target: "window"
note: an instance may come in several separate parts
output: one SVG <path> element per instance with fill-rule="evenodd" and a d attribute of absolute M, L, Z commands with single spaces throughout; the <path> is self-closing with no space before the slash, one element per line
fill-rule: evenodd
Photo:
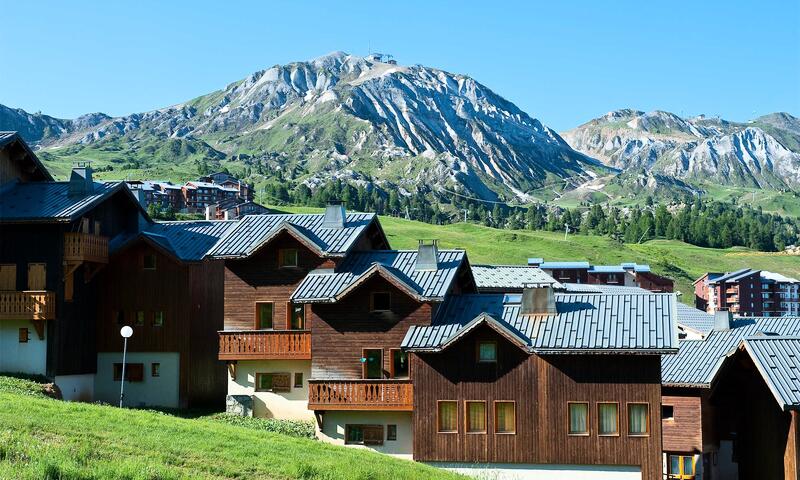
<path fill-rule="evenodd" d="M 486 433 L 486 403 L 483 401 L 465 401 L 466 427 L 466 433 Z"/>
<path fill-rule="evenodd" d="M 478 342 L 477 351 L 478 363 L 493 363 L 497 361 L 497 343 L 493 341 L 482 341 Z"/>
<path fill-rule="evenodd" d="M 152 363 L 151 366 L 151 376 L 154 377 L 159 377 L 160 375 L 160 363 Z"/>
<path fill-rule="evenodd" d="M 281 393 L 290 391 L 290 377 L 289 373 L 256 373 L 256 391 Z"/>
<path fill-rule="evenodd" d="M 386 437 L 387 441 L 396 441 L 397 439 L 397 425 L 393 424 L 389 424 L 388 426 L 387 424 L 387 435 Z"/>
<path fill-rule="evenodd" d="M 649 435 L 649 404 L 645 403 L 628 403 L 628 432 L 630 436 L 645 436 Z"/>
<path fill-rule="evenodd" d="M 301 372 L 298 372 L 294 373 L 294 387 L 297 388 L 302 388 L 303 386 L 303 373 Z"/>
<path fill-rule="evenodd" d="M 134 382 L 142 382 L 144 377 L 143 372 L 143 363 L 126 363 L 125 368 L 125 381 Z M 114 381 L 120 381 L 122 377 L 122 363 L 114 363 L 113 368 L 113 377 Z"/>
<path fill-rule="evenodd" d="M 569 435 L 589 435 L 589 404 L 586 402 L 568 402 L 569 418 Z"/>
<path fill-rule="evenodd" d="M 124 317 L 124 313 L 122 310 L 118 310 L 113 313 L 113 316 L 118 326 L 119 325 L 123 325 L 125 324 Z"/>
<path fill-rule="evenodd" d="M 19 343 L 28 343 L 29 339 L 29 329 L 27 328 L 19 328 Z"/>
<path fill-rule="evenodd" d="M 662 414 L 662 420 L 674 420 L 674 406 L 670 405 L 662 405 L 662 410 L 661 416 Z"/>
<path fill-rule="evenodd" d="M 16 291 L 16 264 L 0 264 L 0 291 Z"/>
<path fill-rule="evenodd" d="M 153 322 L 153 326 L 158 327 L 160 327 L 164 325 L 165 317 L 165 315 L 163 311 L 155 311 L 154 314 Z"/>
<path fill-rule="evenodd" d="M 156 255 L 154 254 L 146 254 L 144 255 L 143 256 L 143 269 L 146 270 L 156 270 Z"/>
<path fill-rule="evenodd" d="M 391 311 L 391 294 L 388 292 L 371 292 L 371 311 Z"/>
<path fill-rule="evenodd" d="M 96 235 L 100 235 L 101 233 L 101 222 L 99 221 L 94 221 L 94 228 L 93 233 Z"/>
<path fill-rule="evenodd" d="M 515 433 L 515 403 L 510 401 L 496 401 L 494 405 L 495 407 L 495 433 L 511 434 Z"/>
<path fill-rule="evenodd" d="M 382 356 L 383 352 L 382 349 L 364 349 L 362 352 L 362 377 L 368 379 L 378 379 L 383 378 L 383 361 Z"/>
<path fill-rule="evenodd" d="M 278 267 L 298 267 L 298 253 L 297 249 L 279 249 L 278 254 Z"/>
<path fill-rule="evenodd" d="M 407 353 L 399 349 L 391 349 L 391 374 L 392 378 L 408 378 L 409 374 L 408 355 Z"/>
<path fill-rule="evenodd" d="M 441 400 L 438 401 L 437 424 L 437 431 L 440 433 L 457 433 L 457 401 Z"/>
<path fill-rule="evenodd" d="M 615 436 L 619 435 L 619 421 L 618 414 L 619 407 L 618 403 L 604 402 L 600 402 L 598 405 L 598 434 L 601 436 Z"/>
<path fill-rule="evenodd" d="M 256 329 L 273 329 L 273 302 L 256 302 Z"/>
<path fill-rule="evenodd" d="M 143 326 L 145 322 L 145 312 L 143 311 L 137 311 L 136 314 L 134 325 L 137 326 Z"/>
<path fill-rule="evenodd" d="M 370 445 L 383 445 L 383 425 L 353 425 L 347 424 L 345 427 L 345 444 Z"/>
<path fill-rule="evenodd" d="M 668 479 L 694 479 L 694 460 L 692 456 L 669 455 L 668 470 Z"/>
<path fill-rule="evenodd" d="M 42 263 L 28 263 L 28 290 L 35 291 L 42 291 L 46 289 L 46 264 Z"/>
<path fill-rule="evenodd" d="M 305 329 L 305 310 L 304 305 L 295 305 L 289 302 L 288 306 L 290 314 L 290 319 L 289 323 L 290 329 L 295 330 L 301 330 Z"/>

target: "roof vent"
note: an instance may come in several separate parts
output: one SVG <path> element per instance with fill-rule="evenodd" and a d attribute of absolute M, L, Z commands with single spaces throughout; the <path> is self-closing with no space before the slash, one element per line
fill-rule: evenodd
<path fill-rule="evenodd" d="M 94 189 L 91 166 L 86 162 L 78 162 L 73 167 L 69 181 L 68 194 L 70 196 L 84 196 L 93 193 Z"/>
<path fill-rule="evenodd" d="M 714 323 L 713 330 L 719 331 L 724 330 L 731 330 L 731 323 L 732 315 L 729 310 L 716 310 L 714 316 Z"/>
<path fill-rule="evenodd" d="M 433 240 L 427 245 L 424 240 L 419 240 L 417 259 L 416 257 L 415 271 L 434 271 L 438 269 L 438 245 L 437 240 Z"/>
<path fill-rule="evenodd" d="M 553 287 L 547 286 L 537 286 L 533 287 L 527 286 L 523 290 L 521 308 L 521 315 L 555 315 L 557 312 Z"/>
<path fill-rule="evenodd" d="M 339 229 L 344 228 L 346 216 L 345 208 L 341 201 L 329 201 L 326 207 L 323 220 L 322 228 L 337 228 Z"/>

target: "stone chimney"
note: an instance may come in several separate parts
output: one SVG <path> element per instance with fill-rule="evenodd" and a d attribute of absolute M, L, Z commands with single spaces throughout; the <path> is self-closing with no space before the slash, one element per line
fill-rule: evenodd
<path fill-rule="evenodd" d="M 80 197 L 88 195 L 94 192 L 94 186 L 91 167 L 88 162 L 79 162 L 74 165 L 70 176 L 68 192 L 68 196 L 76 196 Z"/>
<path fill-rule="evenodd" d="M 417 259 L 416 257 L 415 271 L 436 271 L 438 268 L 438 245 L 437 240 L 432 240 L 431 243 L 427 244 L 423 240 L 419 240 Z"/>
<path fill-rule="evenodd" d="M 729 310 L 718 310 L 714 312 L 714 323 L 713 330 L 719 331 L 726 330 L 731 330 L 731 325 L 732 315 Z"/>
<path fill-rule="evenodd" d="M 341 201 L 329 201 L 324 214 L 322 228 L 337 228 L 339 229 L 344 228 L 345 224 L 346 214 L 345 208 Z"/>
<path fill-rule="evenodd" d="M 525 286 L 523 290 L 521 308 L 521 315 L 538 315 L 542 316 L 549 315 L 555 315 L 557 312 L 553 287 L 547 286 Z"/>
<path fill-rule="evenodd" d="M 215 205 L 207 205 L 205 209 L 205 219 L 208 220 L 216 220 L 217 206 Z"/>

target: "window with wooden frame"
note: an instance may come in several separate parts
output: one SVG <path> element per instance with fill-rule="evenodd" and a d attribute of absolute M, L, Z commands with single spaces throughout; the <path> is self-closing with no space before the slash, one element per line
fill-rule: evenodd
<path fill-rule="evenodd" d="M 293 248 L 289 248 L 285 249 L 278 249 L 278 264 L 279 268 L 283 268 L 298 267 L 298 250 Z"/>
<path fill-rule="evenodd" d="M 589 436 L 589 402 L 568 402 L 568 434 L 574 436 Z"/>
<path fill-rule="evenodd" d="M 17 282 L 16 276 L 17 272 L 17 268 L 16 264 L 0 264 L 0 291 L 15 291 Z"/>
<path fill-rule="evenodd" d="M 165 321 L 165 312 L 163 311 L 156 311 L 154 312 L 153 321 L 153 326 L 156 327 L 161 327 L 164 325 Z"/>
<path fill-rule="evenodd" d="M 383 425 L 359 425 L 345 424 L 345 444 L 364 445 L 383 445 L 384 432 L 383 431 Z"/>
<path fill-rule="evenodd" d="M 303 386 L 303 373 L 301 372 L 295 372 L 294 375 L 294 388 L 302 388 Z"/>
<path fill-rule="evenodd" d="M 287 322 L 289 329 L 294 330 L 305 330 L 305 308 L 304 304 L 296 305 L 291 302 L 287 302 L 287 312 L 288 318 Z"/>
<path fill-rule="evenodd" d="M 281 393 L 290 392 L 290 373 L 256 373 L 255 382 L 255 390 L 258 392 L 268 392 Z"/>
<path fill-rule="evenodd" d="M 495 433 L 500 434 L 515 434 L 516 429 L 515 401 L 494 401 L 494 407 Z"/>
<path fill-rule="evenodd" d="M 465 401 L 465 429 L 467 434 L 483 434 L 487 433 L 486 401 Z"/>
<path fill-rule="evenodd" d="M 390 356 L 391 360 L 390 371 L 391 378 L 409 378 L 409 360 L 408 353 L 403 351 L 400 349 L 390 349 Z"/>
<path fill-rule="evenodd" d="M 144 371 L 142 363 L 126 363 L 125 368 L 125 381 L 132 382 L 141 382 L 144 378 Z M 120 381 L 122 377 L 122 363 L 113 363 L 113 381 Z"/>
<path fill-rule="evenodd" d="M 117 325 L 125 325 L 124 311 L 122 310 L 117 310 L 112 313 L 112 317 L 114 321 L 115 321 Z"/>
<path fill-rule="evenodd" d="M 383 379 L 383 349 L 362 349 L 362 378 L 367 379 Z"/>
<path fill-rule="evenodd" d="M 143 255 L 142 266 L 143 270 L 157 270 L 157 259 L 155 254 L 151 253 L 147 253 Z"/>
<path fill-rule="evenodd" d="M 454 400 L 439 400 L 437 403 L 437 433 L 458 433 L 458 417 L 457 412 L 458 402 Z"/>
<path fill-rule="evenodd" d="M 273 329 L 274 306 L 273 302 L 256 302 L 255 307 L 256 312 L 255 317 L 255 328 L 262 330 L 269 330 Z"/>
<path fill-rule="evenodd" d="M 151 376 L 154 377 L 160 377 L 160 363 L 152 363 L 151 366 Z"/>
<path fill-rule="evenodd" d="M 22 327 L 24 328 L 19 328 L 19 343 L 28 343 L 29 339 L 29 330 L 30 329 Z"/>
<path fill-rule="evenodd" d="M 96 220 L 95 222 L 94 220 L 94 228 L 93 233 L 96 235 L 100 235 L 101 233 L 101 222 Z"/>
<path fill-rule="evenodd" d="M 389 441 L 396 441 L 397 439 L 397 425 L 395 424 L 389 424 L 387 425 L 387 429 L 386 440 Z"/>
<path fill-rule="evenodd" d="M 35 291 L 44 291 L 46 288 L 46 263 L 28 263 L 28 290 Z"/>
<path fill-rule="evenodd" d="M 375 312 L 386 312 L 391 311 L 391 292 L 371 292 L 370 301 L 370 311 Z"/>
<path fill-rule="evenodd" d="M 598 436 L 619 436 L 619 403 L 615 402 L 597 402 L 597 418 Z"/>
<path fill-rule="evenodd" d="M 650 432 L 649 422 L 650 420 L 649 407 L 649 403 L 639 403 L 633 402 L 627 404 L 628 424 L 628 436 L 649 436 Z"/>
<path fill-rule="evenodd" d="M 145 312 L 143 311 L 136 311 L 135 313 L 134 326 L 144 326 L 145 322 Z"/>
<path fill-rule="evenodd" d="M 89 230 L 90 220 L 87 218 L 81 218 L 80 225 L 81 233 L 87 234 L 90 233 Z"/>
<path fill-rule="evenodd" d="M 497 341 L 478 341 L 476 347 L 476 355 L 478 363 L 496 363 L 497 359 Z"/>
<path fill-rule="evenodd" d="M 672 405 L 662 405 L 661 410 L 661 414 L 662 420 L 670 420 L 670 421 L 674 420 L 674 406 Z"/>

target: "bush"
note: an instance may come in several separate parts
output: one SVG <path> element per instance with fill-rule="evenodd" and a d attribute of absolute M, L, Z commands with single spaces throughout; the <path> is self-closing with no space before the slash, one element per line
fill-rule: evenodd
<path fill-rule="evenodd" d="M 208 419 L 251 429 L 272 432 L 302 438 L 315 439 L 315 427 L 313 421 L 290 420 L 269 419 L 248 417 L 223 413 L 219 413 L 206 418 Z"/>
<path fill-rule="evenodd" d="M 33 375 L 18 373 L 2 373 L 0 376 L 0 392 L 10 393 L 40 397 L 46 397 L 45 390 L 46 386 L 49 382 L 48 378 L 38 375 Z"/>

